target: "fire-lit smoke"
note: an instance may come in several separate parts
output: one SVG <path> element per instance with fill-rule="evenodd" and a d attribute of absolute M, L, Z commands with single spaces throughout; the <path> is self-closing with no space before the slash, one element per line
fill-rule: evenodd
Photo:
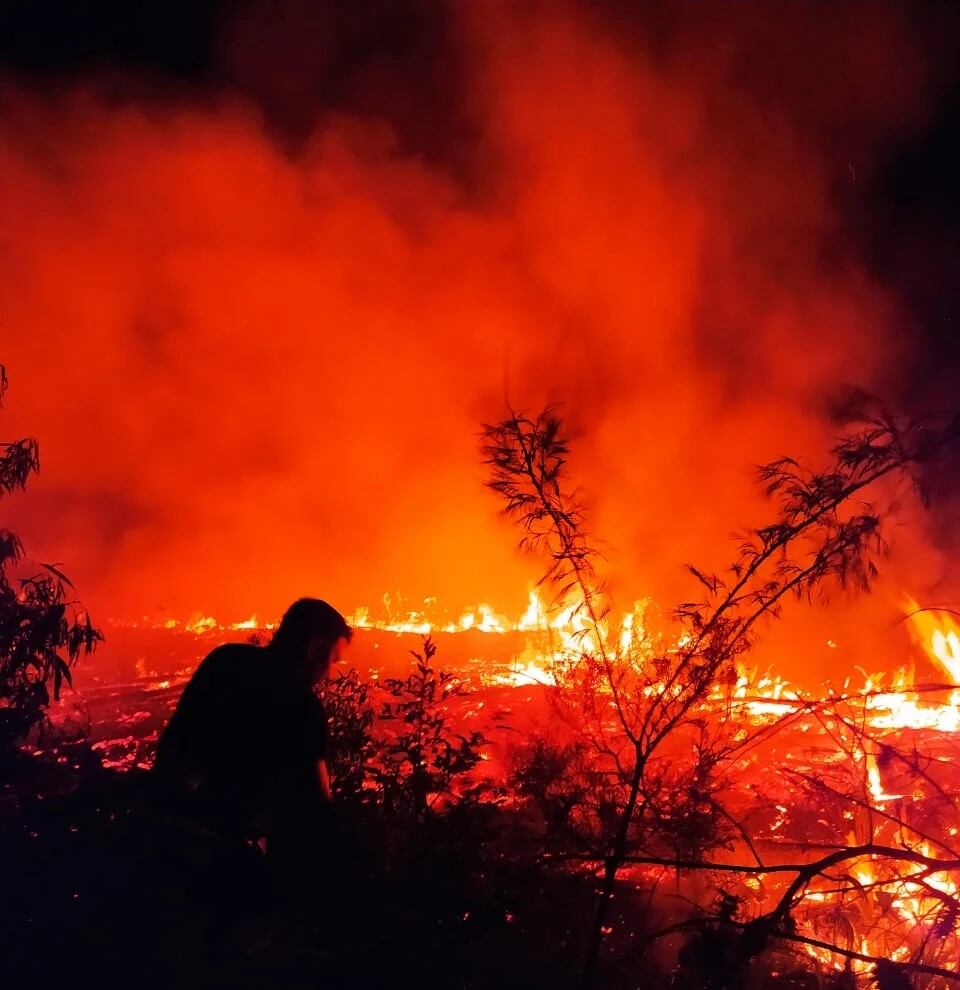
<path fill-rule="evenodd" d="M 934 93 L 920 35 L 891 9 L 790 14 L 619 30 L 615 9 L 589 17 L 551 5 L 536 13 L 466 4 L 449 41 L 465 66 L 462 114 L 471 123 L 468 149 L 426 157 L 366 104 L 362 112 L 318 112 L 308 137 L 290 150 L 251 100 L 231 94 L 110 102 L 94 78 L 39 96 L 12 79 L 3 87 L 0 141 L 0 356 L 13 380 L 1 432 L 40 438 L 44 470 L 29 494 L 6 504 L 34 557 L 64 561 L 92 608 L 111 615 L 212 613 L 230 619 L 274 614 L 300 593 L 319 594 L 349 609 L 398 590 L 413 600 L 436 594 L 456 607 L 483 600 L 519 616 L 538 566 L 520 558 L 482 483 L 476 431 L 505 408 L 561 399 L 576 434 L 574 467 L 595 508 L 595 528 L 609 543 L 616 588 L 626 597 L 651 594 L 669 603 L 682 593 L 684 561 L 721 562 L 729 531 L 759 520 L 750 465 L 786 451 L 819 457 L 836 431 L 830 412 L 845 384 L 893 394 L 910 355 L 896 301 L 871 277 L 839 215 L 838 196 L 853 196 L 882 150 L 920 124 Z M 902 535 L 910 551 L 890 564 L 915 594 L 939 576 L 940 561 L 923 547 L 923 529 Z"/>

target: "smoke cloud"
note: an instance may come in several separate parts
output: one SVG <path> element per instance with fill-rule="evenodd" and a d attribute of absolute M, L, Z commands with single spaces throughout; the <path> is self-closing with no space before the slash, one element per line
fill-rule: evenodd
<path fill-rule="evenodd" d="M 845 385 L 895 397 L 911 361 L 905 316 L 897 299 L 871 276 L 843 210 L 889 147 L 921 126 L 941 84 L 930 57 L 930 33 L 891 7 L 781 8 L 767 13 L 672 15 L 634 25 L 615 4 L 591 12 L 467 4 L 451 23 L 444 58 L 459 65 L 456 126 L 416 141 L 365 97 L 351 108 L 319 106 L 294 142 L 284 141 L 249 87 L 124 101 L 95 76 L 42 93 L 8 78 L 0 103 L 0 357 L 12 376 L 2 434 L 38 436 L 44 468 L 29 492 L 4 504 L 35 559 L 63 561 L 96 615 L 275 615 L 296 596 L 316 593 L 348 609 L 398 589 L 412 601 L 435 594 L 454 609 L 481 600 L 518 615 L 538 565 L 518 556 L 478 464 L 478 426 L 514 407 L 559 400 L 574 432 L 574 470 L 594 508 L 594 529 L 608 541 L 615 588 L 626 601 L 649 593 L 668 603 L 687 594 L 684 561 L 723 562 L 729 532 L 763 518 L 750 466 L 782 452 L 821 458 L 837 428 L 830 414 Z M 943 567 L 921 523 L 903 529 L 882 606 L 937 580 Z M 250 58 L 252 18 L 224 30 L 224 63 L 263 79 L 283 61 Z M 279 81 L 277 100 L 308 99 L 287 80 Z M 309 64 L 309 36 L 298 41 L 299 60 Z M 391 73 L 373 76 L 389 92 Z"/>

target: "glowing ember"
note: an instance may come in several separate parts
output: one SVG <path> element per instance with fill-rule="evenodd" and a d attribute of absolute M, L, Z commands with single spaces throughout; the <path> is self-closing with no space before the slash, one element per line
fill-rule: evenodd
<path fill-rule="evenodd" d="M 900 799 L 904 795 L 887 793 L 884 788 L 875 754 L 862 754 L 867 776 L 868 788 L 874 802 L 880 805 L 890 801 Z"/>

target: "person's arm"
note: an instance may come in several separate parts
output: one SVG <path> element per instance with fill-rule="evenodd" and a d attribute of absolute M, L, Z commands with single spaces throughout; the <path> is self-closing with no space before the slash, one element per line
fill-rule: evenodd
<path fill-rule="evenodd" d="M 325 801 L 331 802 L 333 798 L 328 768 L 325 758 L 321 758 L 317 762 L 316 766 L 317 770 L 317 777 L 320 791 Z"/>

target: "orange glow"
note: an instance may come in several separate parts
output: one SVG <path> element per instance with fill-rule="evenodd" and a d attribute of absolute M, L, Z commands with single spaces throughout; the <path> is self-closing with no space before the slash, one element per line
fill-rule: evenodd
<path fill-rule="evenodd" d="M 488 692 L 462 703 L 518 740 L 551 688 L 591 652 L 602 674 L 583 691 L 615 743 L 625 740 L 616 676 L 624 673 L 636 709 L 681 695 L 685 687 L 661 671 L 695 636 L 670 617 L 673 603 L 693 600 L 687 562 L 722 573 L 734 554 L 729 534 L 764 523 L 771 512 L 751 467 L 787 454 L 817 470 L 843 426 L 844 397 L 857 389 L 897 401 L 917 348 L 899 300 L 849 226 L 853 202 L 890 166 L 892 149 L 921 129 L 948 74 L 923 46 L 917 17 L 886 3 L 864 14 L 761 3 L 712 26 L 712 14 L 665 20 L 649 39 L 618 30 L 618 3 L 445 4 L 461 81 L 449 133 L 422 139 L 369 102 L 323 93 L 302 114 L 312 124 L 294 140 L 244 88 L 118 100 L 116 81 L 91 77 L 61 83 L 54 99 L 0 77 L 0 361 L 12 377 L 3 433 L 38 437 L 44 469 L 25 495 L 4 499 L 5 518 L 36 561 L 61 560 L 95 619 L 119 635 L 79 670 L 95 683 L 112 662 L 147 695 L 177 691 L 201 656 L 221 639 L 265 641 L 285 608 L 304 594 L 334 603 L 357 630 L 359 675 L 383 686 L 417 636 L 456 637 L 456 681 Z M 814 842 L 896 847 L 942 858 L 958 834 L 956 794 L 932 796 L 960 738 L 960 621 L 899 594 L 960 599 L 951 556 L 919 495 L 883 479 L 867 493 L 894 546 L 872 595 L 785 607 L 783 621 L 749 629 L 760 640 L 682 718 L 733 743 L 716 769 L 726 799 L 748 806 L 766 865 L 815 855 Z M 570 432 L 569 487 L 582 492 L 591 537 L 604 551 L 598 580 L 615 604 L 598 622 L 574 595 L 553 603 L 485 482 L 477 435 L 482 423 L 555 402 Z M 960 930 L 935 894 L 958 895 L 958 877 L 870 855 L 813 878 L 797 892 L 797 931 L 840 930 L 849 950 L 901 960 L 940 939 L 953 952 Z M 749 877 L 747 908 L 775 904 L 787 871 Z M 213 78 L 247 59 L 241 14 Z M 840 972 L 847 963 L 838 954 L 807 945 L 803 951 Z M 154 629 L 178 643 L 174 659 L 152 646 Z M 667 744 L 648 772 L 673 773 Z M 505 767 L 497 735 L 483 759 Z M 913 762 L 890 753 L 902 741 Z"/>
<path fill-rule="evenodd" d="M 762 516 L 749 465 L 783 453 L 820 457 L 836 427 L 816 414 L 856 368 L 856 383 L 869 388 L 896 367 L 895 310 L 858 258 L 837 242 L 831 169 L 837 154 L 796 116 L 745 91 L 732 47 L 708 45 L 694 33 L 670 51 L 650 50 L 583 11 L 530 19 L 515 5 L 459 5 L 458 41 L 470 82 L 464 101 L 476 131 L 481 181 L 470 181 L 413 151 L 376 116 L 326 114 L 296 152 L 283 149 L 250 104 L 225 96 L 215 103 L 116 104 L 88 80 L 48 103 L 5 85 L 0 106 L 0 213 L 2 358 L 13 378 L 4 429 L 40 437 L 44 468 L 30 496 L 10 502 L 13 525 L 38 559 L 64 560 L 94 615 L 276 615 L 303 593 L 342 603 L 371 601 L 382 588 L 492 606 L 473 622 L 490 627 L 521 612 L 540 565 L 518 556 L 477 463 L 477 424 L 502 414 L 505 395 L 517 407 L 560 399 L 578 437 L 570 469 L 592 499 L 594 530 L 617 548 L 615 581 L 667 603 L 685 598 L 684 560 L 711 566 L 729 556 L 728 532 Z M 866 56 L 861 21 L 842 18 L 819 39 L 837 63 L 867 61 L 855 75 L 883 97 L 849 104 L 824 87 L 809 91 L 828 135 L 855 123 L 863 150 L 920 114 L 927 84 L 906 23 L 887 9 L 877 17 Z M 872 623 L 814 613 L 786 633 L 810 683 L 836 663 L 823 644 L 837 637 L 852 655 Z M 941 561 L 922 545 L 890 562 L 903 586 L 925 587 Z M 733 22 L 745 45 L 773 24 Z M 792 70 L 808 81 L 807 62 L 796 58 Z M 770 73 L 784 81 L 783 52 Z"/>

